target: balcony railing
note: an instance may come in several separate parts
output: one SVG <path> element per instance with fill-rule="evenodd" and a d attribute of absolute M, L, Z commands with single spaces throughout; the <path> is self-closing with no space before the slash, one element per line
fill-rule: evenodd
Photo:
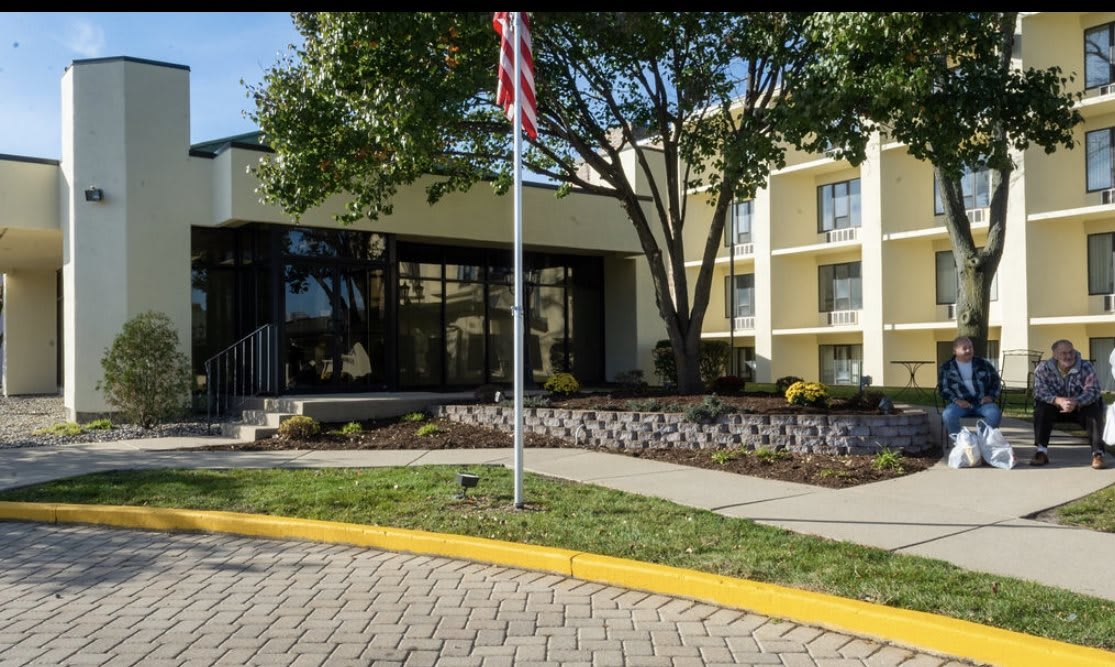
<path fill-rule="evenodd" d="M 858 316 L 860 311 L 858 310 L 843 310 L 824 312 L 821 313 L 821 323 L 824 325 L 854 325 L 858 324 Z"/>
<path fill-rule="evenodd" d="M 859 227 L 850 227 L 846 228 L 831 230 L 824 233 L 826 243 L 834 243 L 848 241 L 854 241 L 858 239 L 859 233 Z"/>
<path fill-rule="evenodd" d="M 754 316 L 738 316 L 733 319 L 734 330 L 753 330 L 755 327 L 755 320 Z"/>

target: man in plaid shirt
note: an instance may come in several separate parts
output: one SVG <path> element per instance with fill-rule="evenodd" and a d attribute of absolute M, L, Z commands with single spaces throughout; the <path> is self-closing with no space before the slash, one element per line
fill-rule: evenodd
<path fill-rule="evenodd" d="M 1041 363 L 1034 373 L 1034 428 L 1037 451 L 1029 464 L 1037 466 L 1049 464 L 1048 445 L 1054 422 L 1060 420 L 1071 420 L 1087 430 L 1092 452 L 1092 469 L 1102 469 L 1106 467 L 1104 459 L 1104 444 L 1102 440 L 1104 409 L 1099 379 L 1092 364 L 1082 358 L 1069 340 L 1061 339 L 1052 344 L 1052 358 Z"/>
<path fill-rule="evenodd" d="M 995 368 L 988 360 L 974 356 L 973 344 L 970 338 L 962 336 L 955 339 L 953 343 L 954 357 L 943 364 L 939 370 L 938 389 L 946 404 L 941 416 L 948 435 L 957 434 L 961 428 L 960 419 L 967 416 L 979 416 L 991 427 L 998 427 L 1001 420 L 1001 413 L 997 403 L 1001 389 L 1001 381 Z"/>

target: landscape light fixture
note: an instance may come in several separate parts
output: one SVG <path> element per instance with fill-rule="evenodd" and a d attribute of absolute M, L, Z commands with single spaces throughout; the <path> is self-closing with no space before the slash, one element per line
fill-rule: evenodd
<path fill-rule="evenodd" d="M 476 487 L 479 481 L 479 476 L 465 472 L 458 472 L 457 476 L 457 480 L 461 488 L 460 492 L 457 497 L 459 499 L 464 499 L 466 496 L 466 489 Z"/>
<path fill-rule="evenodd" d="M 104 194 L 101 188 L 90 186 L 84 190 L 85 200 L 92 202 L 101 202 L 104 198 Z"/>

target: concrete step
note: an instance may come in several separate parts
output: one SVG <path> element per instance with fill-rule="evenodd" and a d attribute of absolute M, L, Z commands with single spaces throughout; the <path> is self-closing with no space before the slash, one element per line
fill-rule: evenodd
<path fill-rule="evenodd" d="M 276 434 L 278 430 L 277 426 L 272 426 L 236 423 L 227 423 L 222 426 L 222 431 L 225 436 L 235 438 L 242 442 L 252 442 L 256 440 L 266 439 L 271 437 Z"/>

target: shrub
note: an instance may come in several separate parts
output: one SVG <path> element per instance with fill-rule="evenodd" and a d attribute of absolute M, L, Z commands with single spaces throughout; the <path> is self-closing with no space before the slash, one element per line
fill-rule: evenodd
<path fill-rule="evenodd" d="M 83 432 L 82 427 L 75 422 L 59 422 L 51 426 L 38 429 L 33 432 L 34 435 L 74 436 L 79 435 Z"/>
<path fill-rule="evenodd" d="M 93 420 L 84 425 L 85 430 L 112 430 L 112 421 L 106 418 Z"/>
<path fill-rule="evenodd" d="M 296 415 L 281 422 L 278 428 L 277 434 L 280 439 L 289 440 L 298 440 L 310 438 L 320 433 L 321 428 L 319 423 L 311 417 L 303 415 Z"/>
<path fill-rule="evenodd" d="M 708 384 L 724 372 L 730 357 L 731 349 L 729 344 L 725 341 L 703 340 L 698 343 L 698 372 L 703 382 Z M 656 375 L 664 386 L 674 386 L 678 385 L 677 369 L 672 347 L 669 340 L 661 340 L 656 343 L 653 353 L 653 361 Z"/>
<path fill-rule="evenodd" d="M 776 380 L 776 389 L 777 393 L 784 396 L 789 387 L 795 383 L 804 381 L 802 380 L 804 379 L 796 376 L 784 376 Z"/>
<path fill-rule="evenodd" d="M 691 406 L 685 411 L 685 416 L 688 421 L 695 423 L 710 423 L 714 421 L 721 415 L 731 413 L 735 411 L 732 406 L 725 404 L 716 397 L 716 396 L 704 396 L 702 403 Z"/>
<path fill-rule="evenodd" d="M 350 422 L 341 427 L 340 433 L 344 435 L 356 435 L 363 432 L 363 428 L 359 422 Z"/>
<path fill-rule="evenodd" d="M 544 384 L 544 388 L 553 394 L 566 396 L 575 394 L 579 392 L 582 387 L 575 377 L 570 373 L 558 373 L 549 377 Z"/>
<path fill-rule="evenodd" d="M 789 458 L 790 454 L 783 450 L 763 446 L 755 449 L 754 454 L 759 461 L 765 464 L 769 464 L 779 460 Z"/>
<path fill-rule="evenodd" d="M 878 470 L 883 470 L 892 469 L 898 472 L 903 472 L 904 468 L 901 462 L 901 452 L 889 448 L 885 448 L 873 457 L 873 467 Z"/>
<path fill-rule="evenodd" d="M 401 421 L 406 422 L 421 422 L 426 421 L 427 417 L 426 413 L 419 411 L 415 411 L 402 415 L 400 418 Z"/>
<path fill-rule="evenodd" d="M 727 367 L 730 357 L 731 347 L 728 342 L 720 340 L 703 340 L 699 342 L 698 370 L 701 380 L 707 385 L 711 384 L 717 378 L 722 375 Z"/>
<path fill-rule="evenodd" d="M 528 396 L 523 398 L 523 406 L 529 408 L 547 408 L 551 406 L 551 402 L 549 398 L 542 396 Z"/>
<path fill-rule="evenodd" d="M 648 385 L 644 378 L 644 373 L 640 368 L 622 372 L 615 374 L 615 382 L 625 391 L 633 393 L 640 393 L 646 390 Z"/>
<path fill-rule="evenodd" d="M 169 316 L 149 310 L 127 321 L 101 359 L 104 377 L 95 387 L 104 392 L 106 401 L 120 412 L 125 420 L 148 427 L 180 417 L 187 409 L 190 393 L 191 374 L 189 360 L 178 348 L 178 334 Z"/>
<path fill-rule="evenodd" d="M 435 435 L 441 432 L 437 424 L 432 423 L 428 423 L 421 426 L 416 430 L 416 434 L 421 437 L 427 437 Z"/>
<path fill-rule="evenodd" d="M 709 386 L 709 391 L 718 394 L 737 394 L 743 391 L 745 384 L 745 380 L 736 375 L 721 376 L 712 381 Z"/>
<path fill-rule="evenodd" d="M 785 396 L 790 405 L 803 406 L 826 407 L 828 403 L 828 397 L 827 388 L 821 383 L 800 381 L 793 384 L 786 390 Z"/>
<path fill-rule="evenodd" d="M 883 396 L 882 392 L 878 391 L 863 390 L 856 393 L 847 399 L 846 406 L 850 408 L 868 410 L 873 410 L 878 409 L 879 403 Z"/>
<path fill-rule="evenodd" d="M 628 400 L 625 404 L 628 411 L 637 412 L 660 412 L 664 411 L 664 405 L 662 401 L 654 398 L 643 400 Z"/>

